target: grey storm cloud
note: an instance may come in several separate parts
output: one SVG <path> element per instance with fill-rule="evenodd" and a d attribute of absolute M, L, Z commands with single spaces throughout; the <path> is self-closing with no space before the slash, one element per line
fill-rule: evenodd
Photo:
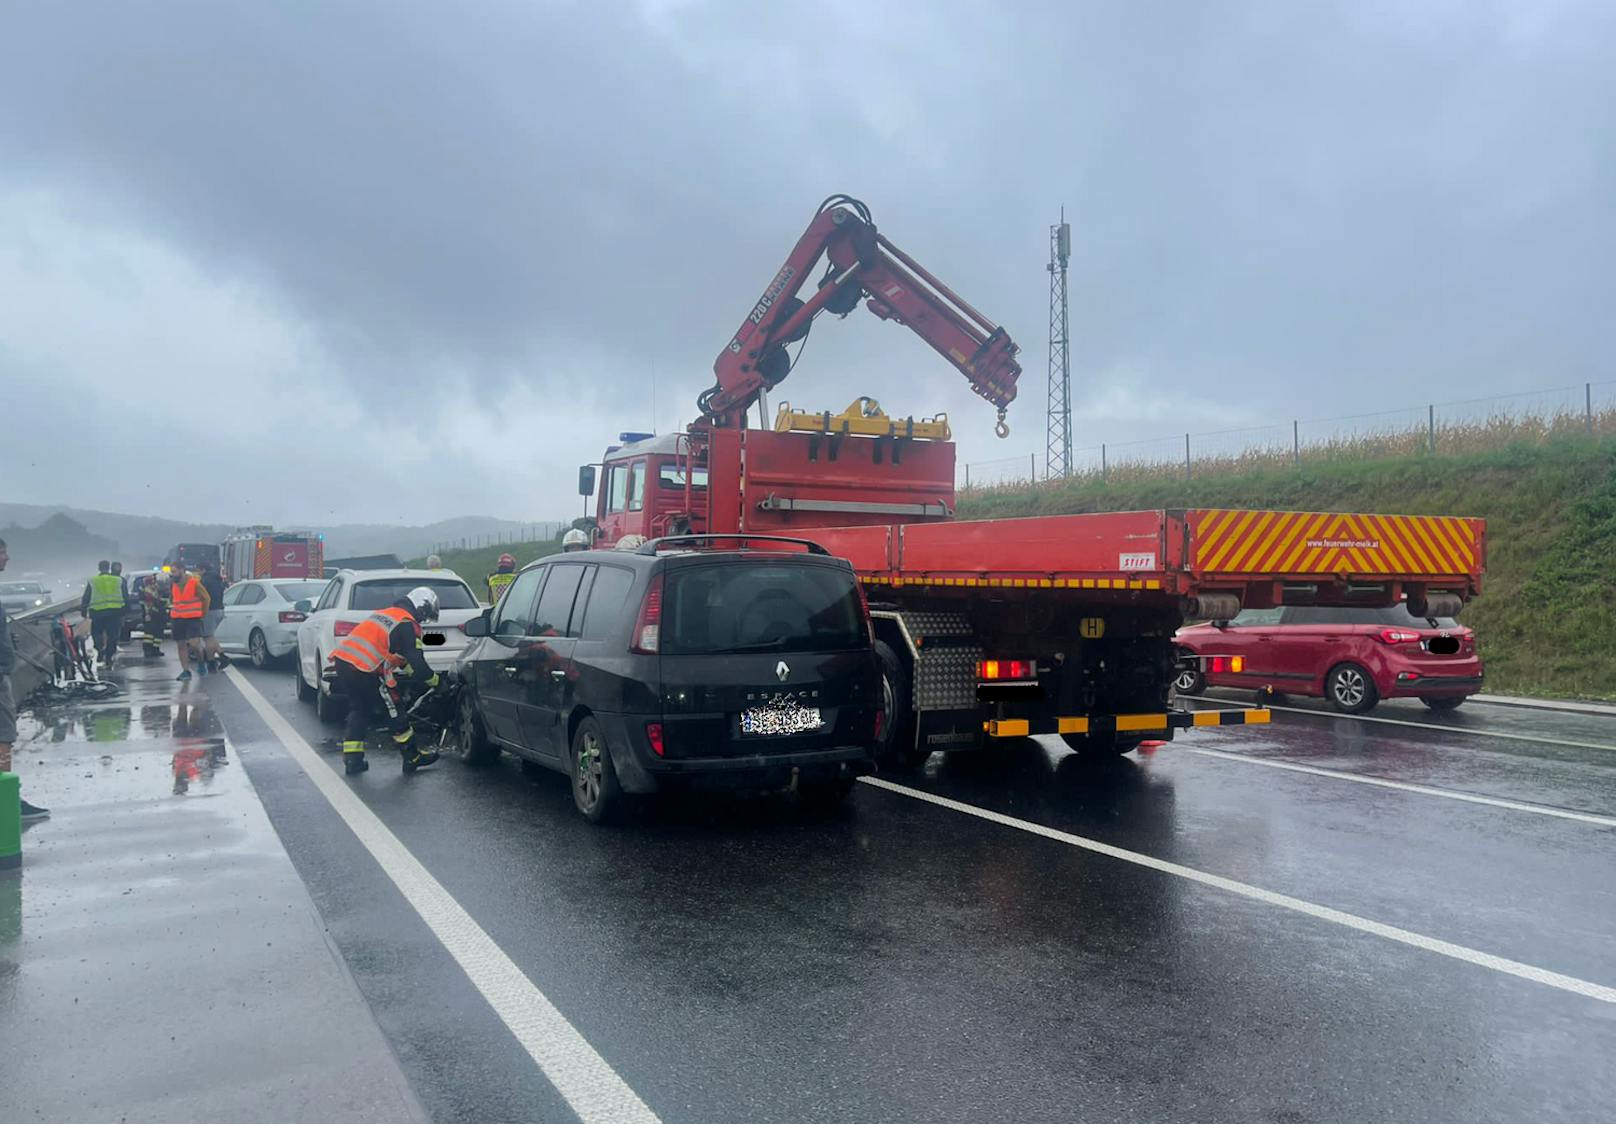
<path fill-rule="evenodd" d="M 1616 153 L 1616 7 L 1601 3 L 780 3 L 247 3 L 83 4 L 64 1 L 15 10 L 0 55 L 0 183 L 72 199 L 164 243 L 222 278 L 249 279 L 324 343 L 358 396 L 458 373 L 489 391 L 587 373 L 594 393 L 642 396 L 654 368 L 665 396 L 690 399 L 707 384 L 711 362 L 825 194 L 844 190 L 867 200 L 884 229 L 1020 339 L 1027 372 L 1014 416 L 1027 434 L 1041 427 L 1047 229 L 1062 205 L 1074 227 L 1073 356 L 1080 410 L 1086 386 L 1112 383 L 1149 398 L 1236 402 L 1253 417 L 1301 394 L 1326 411 L 1608 376 Z M 972 410 L 960 382 L 890 324 L 823 328 L 789 389 L 818 408 L 868 391 Z"/>

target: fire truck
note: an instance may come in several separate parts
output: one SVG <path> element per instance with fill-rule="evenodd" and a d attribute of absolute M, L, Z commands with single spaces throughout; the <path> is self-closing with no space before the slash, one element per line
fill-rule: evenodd
<path fill-rule="evenodd" d="M 222 574 L 227 582 L 258 578 L 319 578 L 324 576 L 323 535 L 305 531 L 275 531 L 270 525 L 257 525 L 236 529 L 220 545 Z"/>
<path fill-rule="evenodd" d="M 917 333 L 997 411 L 1001 438 L 1020 372 L 1012 339 L 876 230 L 867 206 L 845 195 L 828 198 L 714 364 L 716 382 L 697 399 L 701 415 L 684 433 L 624 435 L 602 460 L 595 516 L 602 547 L 630 535 L 744 534 L 807 537 L 853 564 L 870 605 L 887 691 L 886 760 L 913 763 L 936 751 L 975 750 L 996 740 L 1051 733 L 1082 754 L 1111 755 L 1189 727 L 1267 723 L 1267 709 L 1185 710 L 1175 705 L 1171 684 L 1188 660 L 1245 660 L 1244 656 L 1188 655 L 1175 648 L 1174 633 L 1188 617 L 1227 620 L 1243 608 L 1307 605 L 1387 606 L 1404 600 L 1416 615 L 1450 616 L 1479 591 L 1485 563 L 1485 526 L 1482 520 L 1451 517 L 1211 509 L 1160 510 L 969 521 L 955 519 L 955 453 L 947 417 L 894 417 L 866 398 L 835 414 L 779 408 L 770 427 L 747 425 L 753 405 L 767 418 L 766 395 L 793 370 L 794 355 L 819 315 L 846 316 L 859 307 Z M 595 465 L 580 469 L 580 493 L 596 494 Z M 822 259 L 827 263 L 806 300 L 800 294 Z"/>

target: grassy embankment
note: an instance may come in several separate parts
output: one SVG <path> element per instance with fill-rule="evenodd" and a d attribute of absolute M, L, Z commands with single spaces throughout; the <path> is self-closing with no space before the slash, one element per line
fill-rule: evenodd
<path fill-rule="evenodd" d="M 509 552 L 516 560 L 518 569 L 529 562 L 559 551 L 560 542 L 554 538 L 541 541 L 499 544 L 459 551 L 440 551 L 440 558 L 444 567 L 455 572 L 470 584 L 479 597 L 487 596 L 483 581 L 495 570 L 500 555 Z M 407 561 L 409 567 L 425 567 L 425 556 Z"/>
<path fill-rule="evenodd" d="M 1479 426 L 1467 442 L 1450 433 L 1436 456 L 1401 449 L 1340 449 L 1295 467 L 1286 455 L 1261 455 L 1194 467 L 1198 478 L 1183 480 L 1182 467 L 1124 466 L 1103 482 L 1095 477 L 961 493 L 959 516 L 972 519 L 1028 515 L 1182 507 L 1220 506 L 1474 516 L 1488 519 L 1488 571 L 1481 598 L 1466 608 L 1461 620 L 1477 630 L 1492 692 L 1557 697 L 1616 699 L 1616 457 L 1616 443 L 1601 417 L 1592 438 L 1561 427 Z"/>

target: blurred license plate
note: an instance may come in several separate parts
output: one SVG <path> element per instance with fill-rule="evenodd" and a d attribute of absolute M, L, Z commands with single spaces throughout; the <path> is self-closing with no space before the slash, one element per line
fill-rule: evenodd
<path fill-rule="evenodd" d="M 742 711 L 740 717 L 740 730 L 743 735 L 779 735 L 800 733 L 822 729 L 824 724 L 819 708 L 791 705 L 748 708 Z"/>

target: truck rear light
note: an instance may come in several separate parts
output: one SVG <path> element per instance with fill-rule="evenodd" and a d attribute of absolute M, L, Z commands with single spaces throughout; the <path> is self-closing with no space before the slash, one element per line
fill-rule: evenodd
<path fill-rule="evenodd" d="M 1036 662 L 1029 660 L 985 660 L 978 663 L 978 678 L 983 681 L 1025 680 L 1036 678 Z"/>
<path fill-rule="evenodd" d="M 297 623 L 306 620 L 306 614 L 295 610 L 279 612 L 278 617 L 280 623 L 285 624 Z"/>
<path fill-rule="evenodd" d="M 631 651 L 643 654 L 656 654 L 659 649 L 660 618 L 662 609 L 663 579 L 661 573 L 656 573 L 652 578 L 641 605 L 632 636 Z"/>
<path fill-rule="evenodd" d="M 1389 628 L 1379 631 L 1378 638 L 1384 643 L 1391 645 L 1417 642 L 1422 638 L 1418 632 Z"/>
<path fill-rule="evenodd" d="M 861 613 L 872 645 L 875 641 L 873 622 L 870 612 L 867 595 L 862 582 L 855 577 L 854 582 L 858 592 Z"/>
<path fill-rule="evenodd" d="M 662 722 L 649 722 L 645 726 L 647 739 L 654 753 L 660 757 L 665 755 L 664 733 Z"/>
<path fill-rule="evenodd" d="M 345 636 L 351 633 L 356 626 L 356 622 L 338 620 L 334 624 L 334 636 L 339 637 Z"/>
<path fill-rule="evenodd" d="M 1240 656 L 1212 656 L 1207 659 L 1207 671 L 1216 674 L 1238 674 L 1244 671 L 1244 658 Z"/>

